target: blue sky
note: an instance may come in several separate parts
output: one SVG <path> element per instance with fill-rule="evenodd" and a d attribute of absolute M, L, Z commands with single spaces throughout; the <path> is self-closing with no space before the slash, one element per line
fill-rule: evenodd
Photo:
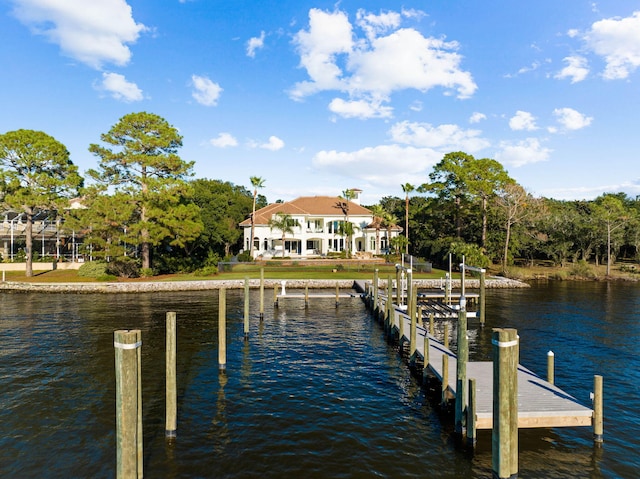
<path fill-rule="evenodd" d="M 348 188 L 361 188 L 363 204 L 376 203 L 382 196 L 404 196 L 400 185 L 425 183 L 432 168 L 447 152 L 462 150 L 479 158 L 495 158 L 531 194 L 561 199 L 591 199 L 605 192 L 624 192 L 634 197 L 640 194 L 640 1 L 539 0 L 533 3 L 504 0 L 362 1 L 248 0 L 8 0 L 0 4 L 0 106 L 0 133 L 21 128 L 45 131 L 66 145 L 82 173 L 98 164 L 87 148 L 127 113 L 145 111 L 161 115 L 183 134 L 182 158 L 194 162 L 195 177 L 223 180 L 250 187 L 249 176 L 264 177 L 267 200 L 289 200 L 302 195 L 336 195 Z"/>

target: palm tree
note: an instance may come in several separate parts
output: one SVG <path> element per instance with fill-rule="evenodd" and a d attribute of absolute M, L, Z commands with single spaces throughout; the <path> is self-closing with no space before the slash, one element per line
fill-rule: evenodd
<path fill-rule="evenodd" d="M 250 179 L 252 185 L 254 189 L 253 194 L 253 203 L 251 219 L 251 227 L 250 250 L 250 257 L 253 258 L 254 241 L 255 221 L 256 200 L 257 196 L 258 189 L 264 187 L 265 180 L 263 178 L 255 176 L 251 176 Z"/>
<path fill-rule="evenodd" d="M 373 217 L 372 225 L 375 227 L 376 234 L 375 245 L 375 254 L 378 255 L 380 254 L 380 232 L 383 222 L 383 217 L 385 212 L 381 205 L 375 205 L 369 208 L 372 213 Z"/>
<path fill-rule="evenodd" d="M 391 231 L 393 227 L 397 224 L 398 220 L 396 216 L 388 212 L 384 212 L 382 219 L 385 226 L 387 230 L 387 248 L 389 253 L 391 250 Z"/>
<path fill-rule="evenodd" d="M 282 231 L 282 255 L 284 259 L 285 253 L 285 240 L 286 234 L 294 234 L 294 227 L 298 226 L 298 221 L 294 219 L 291 215 L 281 212 L 277 212 L 269 221 L 269 225 L 271 230 L 276 229 Z"/>
<path fill-rule="evenodd" d="M 345 225 L 343 228 L 343 230 L 347 236 L 347 257 L 350 257 L 352 237 L 353 233 L 353 227 L 350 228 L 346 226 L 346 223 L 349 223 L 349 213 L 350 201 L 355 198 L 356 194 L 353 189 L 347 189 L 342 192 L 338 205 L 342 210 L 345 216 Z"/>
<path fill-rule="evenodd" d="M 405 233 L 407 240 L 405 244 L 405 254 L 409 255 L 408 254 L 409 236 L 409 193 L 415 190 L 414 186 L 408 183 L 406 183 L 402 185 L 401 184 L 403 191 L 406 195 L 405 204 Z"/>

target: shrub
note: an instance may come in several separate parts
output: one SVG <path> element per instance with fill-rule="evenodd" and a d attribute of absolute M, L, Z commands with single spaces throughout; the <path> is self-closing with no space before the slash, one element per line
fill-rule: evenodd
<path fill-rule="evenodd" d="M 148 278 L 154 276 L 154 272 L 152 268 L 140 268 L 139 271 L 139 276 L 146 278 Z"/>
<path fill-rule="evenodd" d="M 113 275 L 117 277 L 128 278 L 136 278 L 140 276 L 140 269 L 137 261 L 130 258 L 120 258 L 107 264 L 106 273 Z"/>
<path fill-rule="evenodd" d="M 584 260 L 580 260 L 573 265 L 569 273 L 573 276 L 584 278 L 589 278 L 594 279 L 597 275 L 593 267 Z"/>
<path fill-rule="evenodd" d="M 237 255 L 237 260 L 240 262 L 252 262 L 253 260 L 249 252 L 244 252 Z"/>
<path fill-rule="evenodd" d="M 107 263 L 100 261 L 91 261 L 83 264 L 78 270 L 78 276 L 85 277 L 94 278 L 98 278 L 107 274 Z"/>
<path fill-rule="evenodd" d="M 211 265 L 207 266 L 204 266 L 193 273 L 197 276 L 213 276 L 217 274 L 219 269 L 215 266 Z"/>

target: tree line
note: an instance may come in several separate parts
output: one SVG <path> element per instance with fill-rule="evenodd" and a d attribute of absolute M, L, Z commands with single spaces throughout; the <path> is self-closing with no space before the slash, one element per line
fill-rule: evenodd
<path fill-rule="evenodd" d="M 32 275 L 32 236 L 33 216 L 40 211 L 49 211 L 60 219 L 63 229 L 81 234 L 86 254 L 146 275 L 189 271 L 214 272 L 219 260 L 237 253 L 243 248 L 241 221 L 250 218 L 252 227 L 256 209 L 267 205 L 266 197 L 257 193 L 266 180 L 252 176 L 250 180 L 253 191 L 226 181 L 193 178 L 193 162 L 183 160 L 178 153 L 183 141 L 178 130 L 158 115 L 142 112 L 125 115 L 88 150 L 98 159 L 98 166 L 81 176 L 63 144 L 45 133 L 31 130 L 16 130 L 0 135 L 0 200 L 4 209 L 22 213 L 26 216 L 25 249 L 28 276 Z M 443 265 L 450 253 L 476 266 L 499 264 L 504 273 L 516 262 L 550 261 L 558 265 L 590 261 L 610 265 L 621 255 L 637 261 L 640 232 L 640 202 L 621 193 L 603 195 L 591 201 L 563 201 L 534 197 L 508 175 L 500 163 L 491 159 L 477 159 L 463 152 L 451 152 L 436 164 L 424 184 L 401 184 L 405 198 L 387 196 L 371 207 L 376 233 L 402 224 L 405 233 L 393 240 L 394 251 L 408 253 Z M 69 209 L 69 200 L 80 196 L 83 208 Z"/>

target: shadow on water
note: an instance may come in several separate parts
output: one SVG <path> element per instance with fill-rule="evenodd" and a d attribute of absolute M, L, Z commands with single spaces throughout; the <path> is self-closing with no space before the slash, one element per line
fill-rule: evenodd
<path fill-rule="evenodd" d="M 227 368 L 224 374 L 218 369 L 217 292 L 133 295 L 60 295 L 2 294 L 0 370 L 3 392 L 0 398 L 0 470 L 10 477 L 113 477 L 115 469 L 113 330 L 141 328 L 143 339 L 142 357 L 145 476 L 166 478 L 395 477 L 481 478 L 491 476 L 491 432 L 480 431 L 475 452 L 456 447 L 452 421 L 438 406 L 433 396 L 423 387 L 358 299 L 343 300 L 337 309 L 333 299 L 315 299 L 307 309 L 302 301 L 283 304 L 279 309 L 266 302 L 264 322 L 258 320 L 258 293 L 251 293 L 251 328 L 248 341 L 244 340 L 242 291 L 228 291 Z M 594 449 L 589 428 L 520 430 L 520 477 L 549 478 L 598 477 L 633 477 L 640 465 L 634 450 L 640 428 L 637 417 L 638 403 L 638 292 L 622 285 L 571 286 L 562 283 L 523 290 L 490 291 L 486 328 L 470 322 L 472 360 L 486 360 L 490 355 L 491 327 L 517 327 L 521 338 L 521 362 L 538 375 L 546 373 L 546 352 L 551 348 L 556 353 L 556 384 L 587 405 L 593 374 L 605 375 L 605 445 Z M 166 311 L 178 312 L 178 428 L 176 441 L 169 443 L 164 436 L 164 323 Z M 628 374 L 614 376 L 611 371 L 626 369 Z"/>

